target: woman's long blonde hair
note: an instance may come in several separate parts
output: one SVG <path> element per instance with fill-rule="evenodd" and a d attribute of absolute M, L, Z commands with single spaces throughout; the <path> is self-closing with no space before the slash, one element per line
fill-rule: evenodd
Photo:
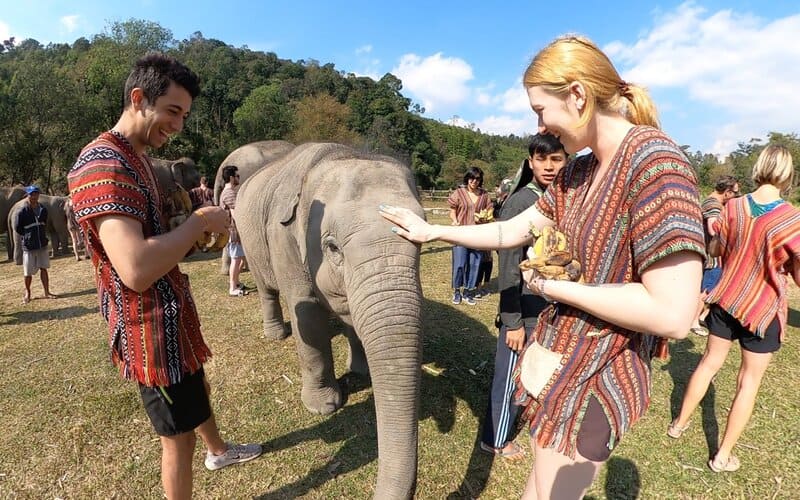
<path fill-rule="evenodd" d="M 586 101 L 583 115 L 576 127 L 584 126 L 598 109 L 620 113 L 636 125 L 649 125 L 660 129 L 657 112 L 653 102 L 645 88 L 622 80 L 609 58 L 588 38 L 575 35 L 568 35 L 557 38 L 537 54 L 525 72 L 523 78 L 523 85 L 527 88 L 539 86 L 560 97 L 567 97 L 571 83 L 578 82 L 582 84 L 586 93 Z"/>

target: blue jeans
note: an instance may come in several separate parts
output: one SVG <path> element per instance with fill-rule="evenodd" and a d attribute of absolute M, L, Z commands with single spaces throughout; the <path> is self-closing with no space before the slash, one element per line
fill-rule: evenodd
<path fill-rule="evenodd" d="M 479 268 L 481 260 L 481 251 L 471 249 L 461 246 L 454 246 L 452 252 L 452 288 L 457 289 L 463 287 L 470 290 L 476 287 Z"/>
<path fill-rule="evenodd" d="M 710 268 L 708 269 L 704 269 L 703 272 L 701 286 L 701 291 L 705 292 L 709 292 L 717 285 L 721 278 L 722 270 L 721 268 Z"/>

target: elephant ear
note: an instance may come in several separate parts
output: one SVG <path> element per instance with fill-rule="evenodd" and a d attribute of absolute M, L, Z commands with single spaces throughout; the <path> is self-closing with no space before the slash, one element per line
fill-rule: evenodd
<path fill-rule="evenodd" d="M 282 159 L 293 167 L 282 169 L 288 174 L 280 181 L 281 192 L 287 194 L 286 203 L 284 207 L 280 221 L 283 226 L 291 224 L 296 216 L 296 211 L 302 197 L 303 189 L 306 183 L 308 173 L 324 159 L 336 159 L 347 155 L 348 149 L 340 145 L 331 143 L 308 143 L 297 147 Z"/>
<path fill-rule="evenodd" d="M 176 161 L 171 164 L 170 169 L 172 177 L 175 183 L 183 186 L 185 164 L 181 161 Z"/>
<path fill-rule="evenodd" d="M 297 192 L 294 196 L 292 200 L 286 205 L 285 209 L 280 221 L 282 225 L 286 226 L 292 223 L 295 217 L 297 207 L 301 198 L 301 192 Z"/>

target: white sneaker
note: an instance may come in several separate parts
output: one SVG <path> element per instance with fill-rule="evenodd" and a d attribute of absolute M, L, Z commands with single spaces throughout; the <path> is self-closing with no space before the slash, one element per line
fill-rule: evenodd
<path fill-rule="evenodd" d="M 260 444 L 237 444 L 226 442 L 228 449 L 223 455 L 215 455 L 208 450 L 204 462 L 207 469 L 212 470 L 217 470 L 226 466 L 251 460 L 261 455 L 263 450 Z"/>

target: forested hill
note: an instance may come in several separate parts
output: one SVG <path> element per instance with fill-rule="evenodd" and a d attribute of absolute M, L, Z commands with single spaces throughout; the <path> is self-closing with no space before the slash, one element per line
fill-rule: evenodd
<path fill-rule="evenodd" d="M 489 187 L 516 170 L 526 153 L 528 138 L 512 136 L 502 137 L 448 125 L 419 116 L 425 111 L 402 95 L 402 82 L 389 72 L 377 82 L 314 60 L 296 61 L 281 59 L 275 54 L 234 47 L 196 32 L 188 39 L 174 41 L 172 32 L 151 21 L 133 20 L 112 24 L 102 33 L 67 44 L 43 45 L 34 40 L 4 41 L 0 49 L 0 185 L 40 183 L 47 192 L 64 193 L 66 173 L 83 145 L 116 122 L 122 107 L 122 87 L 134 60 L 153 49 L 173 55 L 199 73 L 203 93 L 195 101 L 184 131 L 155 154 L 162 158 L 192 157 L 206 173 L 214 172 L 221 161 L 235 148 L 255 140 L 284 139 L 296 143 L 311 141 L 333 141 L 397 157 L 411 166 L 421 187 L 448 188 L 457 185 L 468 165 L 480 166 L 486 174 L 485 184 Z M 763 145 L 747 142 L 732 156 L 733 160 L 719 164 L 712 155 L 690 154 L 705 183 L 718 172 L 748 172 L 754 157 Z M 798 136 L 776 134 L 777 139 L 791 144 L 794 151 L 800 153 Z"/>

